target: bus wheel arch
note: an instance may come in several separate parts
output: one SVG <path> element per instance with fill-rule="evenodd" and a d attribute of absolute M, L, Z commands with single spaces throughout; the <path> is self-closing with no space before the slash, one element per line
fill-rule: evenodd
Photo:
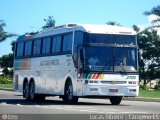
<path fill-rule="evenodd" d="M 70 104 L 77 103 L 78 101 L 78 97 L 77 96 L 73 96 L 73 85 L 72 81 L 70 77 L 69 76 L 66 80 L 64 87 L 64 96 L 62 98 L 64 102 Z"/>
<path fill-rule="evenodd" d="M 27 78 L 24 78 L 23 85 L 23 97 L 27 99 L 27 100 L 31 99 L 29 97 L 29 82 Z"/>

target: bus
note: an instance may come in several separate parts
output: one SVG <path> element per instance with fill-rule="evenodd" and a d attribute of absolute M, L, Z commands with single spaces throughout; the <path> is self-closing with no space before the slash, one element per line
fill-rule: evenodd
<path fill-rule="evenodd" d="M 23 96 L 26 100 L 45 100 L 45 96 L 58 96 L 63 99 L 64 103 L 72 104 L 77 103 L 79 98 L 106 98 L 110 100 L 111 104 L 115 105 L 119 105 L 123 97 L 133 97 L 138 96 L 139 90 L 139 83 L 138 60 L 138 49 L 136 36 L 136 32 L 129 28 L 120 26 L 104 25 L 80 24 L 67 24 L 65 25 L 57 26 L 44 29 L 40 32 L 36 34 L 30 35 L 23 35 L 18 38 L 16 42 L 16 45 L 14 61 L 14 87 L 15 91 L 22 92 Z"/>

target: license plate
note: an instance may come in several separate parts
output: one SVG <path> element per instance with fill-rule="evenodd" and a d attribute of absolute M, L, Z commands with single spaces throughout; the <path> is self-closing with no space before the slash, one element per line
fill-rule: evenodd
<path fill-rule="evenodd" d="M 109 92 L 118 92 L 118 89 L 109 89 Z"/>

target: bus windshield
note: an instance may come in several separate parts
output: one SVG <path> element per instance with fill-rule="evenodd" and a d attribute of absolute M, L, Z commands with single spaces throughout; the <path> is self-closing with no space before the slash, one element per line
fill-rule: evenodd
<path fill-rule="evenodd" d="M 109 71 L 126 72 L 137 72 L 137 63 L 136 48 L 132 48 L 126 47 L 128 48 L 120 47 L 116 47 L 98 46 L 88 46 L 86 47 L 85 48 L 85 70 L 90 71 L 103 71 L 101 72 Z"/>
<path fill-rule="evenodd" d="M 122 45 L 120 44 L 130 45 L 134 45 L 138 44 L 136 42 L 136 36 L 134 35 L 117 35 L 113 34 L 115 35 L 109 34 L 100 34 L 86 33 L 84 39 L 84 43 L 100 43 L 111 44 L 115 44 Z"/>

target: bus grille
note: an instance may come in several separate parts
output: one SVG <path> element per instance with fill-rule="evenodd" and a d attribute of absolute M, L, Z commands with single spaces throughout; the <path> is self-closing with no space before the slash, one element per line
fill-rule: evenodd
<path fill-rule="evenodd" d="M 128 82 L 124 81 L 101 81 L 102 84 L 126 84 Z"/>

